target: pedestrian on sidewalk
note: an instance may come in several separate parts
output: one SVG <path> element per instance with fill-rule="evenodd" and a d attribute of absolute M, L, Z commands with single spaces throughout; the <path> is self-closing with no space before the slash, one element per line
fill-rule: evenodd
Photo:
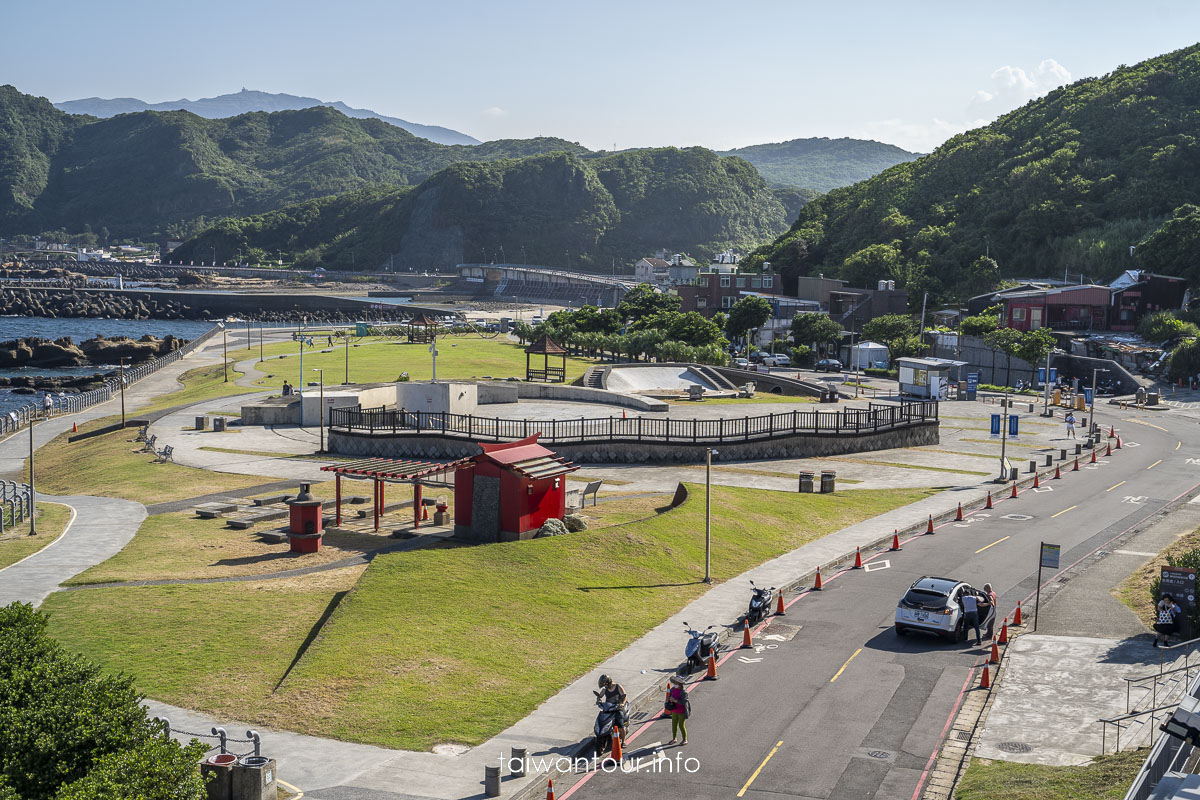
<path fill-rule="evenodd" d="M 44 415 L 47 419 L 52 415 L 54 404 L 53 396 L 50 392 L 46 392 L 43 399 Z"/>
<path fill-rule="evenodd" d="M 674 745 L 678 739 L 681 745 L 688 744 L 686 727 L 687 711 L 687 696 L 684 688 L 685 682 L 680 675 L 672 675 L 669 680 L 669 685 L 664 711 L 671 717 L 672 729 L 672 737 L 667 745 Z"/>
<path fill-rule="evenodd" d="M 988 598 L 988 602 L 993 610 L 992 614 L 988 621 L 986 637 L 990 640 L 994 634 L 994 625 L 997 615 L 998 617 L 997 595 L 990 583 L 985 583 L 983 587 L 983 591 Z"/>
<path fill-rule="evenodd" d="M 1074 429 L 1076 423 L 1076 419 L 1073 413 L 1069 411 L 1065 418 L 1066 428 L 1069 438 L 1076 439 Z"/>
<path fill-rule="evenodd" d="M 963 629 L 964 637 L 967 629 L 973 629 L 975 633 L 975 645 L 980 646 L 982 642 L 979 624 L 979 614 L 978 601 L 975 595 L 965 591 L 960 598 L 960 603 L 963 613 Z"/>
<path fill-rule="evenodd" d="M 1163 641 L 1163 646 L 1169 645 L 1169 636 L 1178 631 L 1178 616 L 1181 610 L 1179 606 L 1174 602 L 1172 595 L 1164 594 L 1157 606 L 1158 615 L 1154 628 L 1156 633 L 1153 646 L 1158 648 L 1160 635 Z"/>

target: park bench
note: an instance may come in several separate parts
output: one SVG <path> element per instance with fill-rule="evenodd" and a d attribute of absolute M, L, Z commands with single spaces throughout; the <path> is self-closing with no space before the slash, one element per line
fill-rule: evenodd
<path fill-rule="evenodd" d="M 152 435 L 144 440 L 143 452 L 156 452 L 155 448 L 156 436 Z"/>
<path fill-rule="evenodd" d="M 281 504 L 282 503 L 291 497 L 291 495 L 285 494 L 278 494 L 254 499 L 252 503 L 256 506 L 265 506 Z"/>
<path fill-rule="evenodd" d="M 162 463 L 173 462 L 173 447 L 169 445 L 165 445 L 161 450 L 156 453 L 156 461 Z"/>
<path fill-rule="evenodd" d="M 238 508 L 236 503 L 209 502 L 196 505 L 194 509 L 196 516 L 202 519 L 216 519 Z"/>
<path fill-rule="evenodd" d="M 141 426 L 135 439 L 135 441 L 140 442 L 145 442 L 148 434 L 149 424 Z"/>

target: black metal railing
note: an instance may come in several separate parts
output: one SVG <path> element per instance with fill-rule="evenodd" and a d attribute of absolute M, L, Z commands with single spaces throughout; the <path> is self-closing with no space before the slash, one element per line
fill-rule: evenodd
<path fill-rule="evenodd" d="M 330 429 L 339 432 L 373 435 L 418 435 L 488 441 L 514 441 L 540 432 L 542 443 L 562 445 L 595 442 L 632 441 L 677 444 L 721 444 L 767 440 L 778 437 L 810 434 L 859 435 L 935 421 L 938 417 L 938 402 L 921 401 L 894 405 L 870 403 L 867 409 L 844 408 L 838 411 L 795 411 L 748 417 L 709 419 L 640 416 L 632 417 L 537 419 L 509 419 L 438 412 L 422 412 L 399 409 L 350 407 L 330 410 Z"/>

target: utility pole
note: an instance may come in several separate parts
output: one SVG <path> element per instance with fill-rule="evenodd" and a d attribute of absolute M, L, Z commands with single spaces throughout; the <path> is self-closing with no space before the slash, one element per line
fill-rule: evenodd
<path fill-rule="evenodd" d="M 121 409 L 122 429 L 126 424 L 126 416 L 125 387 L 126 383 L 124 370 L 125 366 L 125 358 L 120 358 L 120 366 L 119 375 L 120 385 Z"/>
<path fill-rule="evenodd" d="M 1094 405 L 1096 397 L 1097 385 L 1097 376 L 1098 372 L 1109 372 L 1109 369 L 1099 368 L 1093 368 L 1092 396 L 1089 406 L 1089 419 L 1088 434 L 1090 439 L 1093 430 L 1094 420 Z"/>
<path fill-rule="evenodd" d="M 711 465 L 712 457 L 715 451 L 711 448 L 706 448 L 706 470 L 705 477 L 706 481 L 705 510 L 705 575 L 703 582 L 707 584 L 712 584 L 711 571 Z"/>
<path fill-rule="evenodd" d="M 1004 482 L 1008 480 L 1008 471 L 1006 467 L 1006 443 L 1008 424 L 1008 418 L 1009 398 L 1006 386 L 1006 390 L 1002 401 L 1004 410 L 1001 427 L 1001 434 L 1002 450 L 1000 458 L 1000 482 Z"/>
<path fill-rule="evenodd" d="M 36 515 L 36 501 L 34 455 L 35 451 L 34 438 L 34 432 L 35 416 L 31 413 L 29 425 L 29 458 L 30 514 L 29 513 L 30 522 L 29 535 L 36 535 L 35 519 Z"/>
<path fill-rule="evenodd" d="M 1050 361 L 1052 350 L 1047 353 L 1046 360 L 1044 388 L 1044 411 L 1043 416 L 1050 416 L 1049 408 L 1050 396 Z"/>
<path fill-rule="evenodd" d="M 223 358 L 224 378 L 224 382 L 228 382 L 228 364 L 227 341 L 227 328 L 223 322 L 219 324 L 222 330 L 223 344 Z"/>

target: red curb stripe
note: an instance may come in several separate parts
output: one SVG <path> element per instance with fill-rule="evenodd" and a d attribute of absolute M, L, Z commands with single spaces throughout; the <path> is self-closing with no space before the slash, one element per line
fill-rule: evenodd
<path fill-rule="evenodd" d="M 978 664 L 969 670 L 967 677 L 956 699 L 949 716 L 939 736 L 932 753 L 913 793 L 911 800 L 917 800 L 933 766 L 947 734 L 955 719 L 969 686 L 972 684 Z"/>

